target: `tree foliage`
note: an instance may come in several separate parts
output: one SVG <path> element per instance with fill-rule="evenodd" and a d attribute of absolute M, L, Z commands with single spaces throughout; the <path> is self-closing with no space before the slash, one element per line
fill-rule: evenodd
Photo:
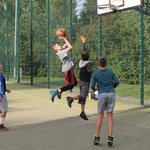
<path fill-rule="evenodd" d="M 82 44 L 80 39 L 80 35 L 87 37 L 86 46 L 87 51 L 90 53 L 90 58 L 93 64 L 94 69 L 97 69 L 97 63 L 99 55 L 99 37 L 103 38 L 102 39 L 102 52 L 103 56 L 107 58 L 108 62 L 108 67 L 112 68 L 116 73 L 121 81 L 122 83 L 138 84 L 139 82 L 140 66 L 139 62 L 140 58 L 140 13 L 134 10 L 129 10 L 124 12 L 111 14 L 106 15 L 102 17 L 102 34 L 103 35 L 99 36 L 99 16 L 97 16 L 95 7 L 96 5 L 96 1 L 86 0 L 81 11 L 79 15 L 76 14 L 76 9 L 78 6 L 76 0 L 72 0 L 72 17 L 70 17 L 70 0 L 51 0 L 50 3 L 50 40 L 51 44 L 56 41 L 64 44 L 55 36 L 55 32 L 57 29 L 62 27 L 67 29 L 71 39 L 71 43 L 73 46 L 72 54 L 72 58 L 75 64 L 75 72 L 78 74 L 79 71 L 78 64 L 80 58 L 81 46 Z M 39 0 L 33 0 L 33 31 L 32 29 L 33 36 L 33 58 L 34 76 L 47 76 L 47 30 L 47 1 Z M 31 60 L 30 53 L 30 20 L 30 0 L 20 0 L 20 32 L 21 42 L 20 46 L 21 58 L 21 67 L 23 70 L 23 75 L 30 75 Z M 144 48 L 145 46 L 144 60 L 145 66 L 144 71 L 145 75 L 144 77 L 146 81 L 149 81 L 150 75 L 149 63 L 150 43 L 149 41 L 150 37 L 150 17 L 144 16 Z M 9 19 L 9 55 L 11 63 L 10 64 L 11 68 L 13 68 L 14 35 L 15 26 L 15 4 L 14 0 L 9 0 L 9 9 L 8 13 Z M 0 14 L 1 12 L 0 21 L 1 21 L 0 28 L 1 28 L 0 32 L 1 42 L 0 49 L 1 59 L 5 54 L 5 39 L 6 35 L 5 24 L 5 20 L 4 1 L 0 1 Z M 50 73 L 51 77 L 62 77 L 61 68 L 61 63 L 59 59 L 51 49 L 50 54 Z M 72 26 L 72 35 L 71 32 L 71 24 Z"/>

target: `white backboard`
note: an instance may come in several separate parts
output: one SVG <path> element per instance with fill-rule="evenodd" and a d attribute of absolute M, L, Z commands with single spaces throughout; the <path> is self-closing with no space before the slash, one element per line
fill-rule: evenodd
<path fill-rule="evenodd" d="M 115 6 L 120 10 L 126 10 L 141 6 L 143 6 L 143 0 L 97 0 L 97 14 L 99 15 L 103 15 L 108 13 L 112 13 L 113 11 L 110 7 L 114 5 Z"/>

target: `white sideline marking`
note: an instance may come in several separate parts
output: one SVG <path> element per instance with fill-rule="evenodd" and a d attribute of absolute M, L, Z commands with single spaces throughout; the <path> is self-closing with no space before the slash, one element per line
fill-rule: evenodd
<path fill-rule="evenodd" d="M 142 127 L 148 129 L 150 129 L 150 127 L 138 124 L 137 124 L 133 122 L 128 121 L 120 119 L 118 119 L 114 117 L 114 119 L 125 123 L 134 125 L 135 126 Z M 35 98 L 41 100 L 47 101 L 48 102 L 52 100 L 46 100 L 48 99 L 41 98 L 34 96 L 32 96 L 28 94 L 22 93 L 15 91 L 12 92 L 18 93 L 22 95 L 29 96 L 27 97 Z M 60 105 L 61 105 L 65 107 L 69 107 L 67 105 L 57 102 L 54 103 Z M 86 110 L 86 112 L 91 113 L 92 114 L 96 112 Z M 80 110 L 80 109 L 76 107 L 72 107 L 73 109 Z"/>
<path fill-rule="evenodd" d="M 16 91 L 12 91 L 14 92 L 18 94 L 19 94 L 33 98 L 34 98 L 45 101 L 53 103 L 53 102 L 50 102 L 52 101 L 47 99 L 36 97 L 37 96 L 32 96 L 28 94 L 22 93 Z M 63 104 L 58 102 L 54 102 L 55 105 L 56 104 L 61 105 L 67 107 L 69 106 L 67 104 Z M 81 110 L 79 108 L 75 107 L 72 106 L 73 109 Z M 86 110 L 86 112 L 90 113 L 94 113 L 94 112 Z"/>

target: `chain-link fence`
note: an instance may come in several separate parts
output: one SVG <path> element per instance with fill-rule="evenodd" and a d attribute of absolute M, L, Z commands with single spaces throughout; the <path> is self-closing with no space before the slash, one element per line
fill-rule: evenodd
<path fill-rule="evenodd" d="M 119 12 L 112 14 L 108 14 L 104 16 L 97 16 L 96 5 L 96 1 L 86 0 L 61 0 L 57 1 L 53 0 L 15 0 L 4 0 L 0 2 L 0 11 L 1 15 L 0 20 L 1 21 L 0 28 L 0 36 L 1 40 L 0 47 L 0 62 L 3 64 L 4 72 L 8 79 L 16 80 L 19 82 L 27 82 L 32 85 L 38 83 L 47 86 L 49 89 L 51 85 L 63 84 L 63 75 L 61 71 L 61 63 L 59 59 L 51 49 L 51 44 L 56 41 L 62 43 L 55 35 L 56 30 L 62 27 L 67 29 L 73 48 L 71 55 L 75 65 L 75 71 L 77 75 L 79 74 L 78 64 L 80 57 L 81 46 L 82 44 L 80 38 L 81 35 L 87 36 L 86 47 L 90 54 L 90 58 L 93 64 L 94 69 L 98 68 L 97 63 L 98 57 L 103 56 L 107 58 L 108 62 L 108 67 L 114 70 L 118 77 L 121 83 L 120 88 L 117 89 L 117 93 L 124 91 L 123 96 L 131 96 L 135 94 L 139 96 L 143 105 L 143 99 L 150 99 L 150 98 L 146 96 L 150 82 L 149 54 L 150 50 L 149 42 L 150 36 L 150 17 L 143 14 L 135 10 L 131 10 Z M 134 85 L 138 89 L 133 92 Z"/>

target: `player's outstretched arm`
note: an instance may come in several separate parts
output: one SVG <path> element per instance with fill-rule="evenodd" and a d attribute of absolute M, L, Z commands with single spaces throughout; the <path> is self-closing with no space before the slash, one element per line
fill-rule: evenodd
<path fill-rule="evenodd" d="M 80 35 L 80 38 L 83 44 L 84 43 L 86 42 L 86 38 L 82 35 L 81 37 Z"/>
<path fill-rule="evenodd" d="M 62 40 L 64 40 L 67 46 L 66 51 L 69 52 L 72 48 L 72 46 L 69 41 L 65 38 Z"/>
<path fill-rule="evenodd" d="M 82 42 L 82 50 L 85 51 L 85 45 L 86 39 L 83 35 L 81 36 L 80 37 L 80 38 Z"/>

